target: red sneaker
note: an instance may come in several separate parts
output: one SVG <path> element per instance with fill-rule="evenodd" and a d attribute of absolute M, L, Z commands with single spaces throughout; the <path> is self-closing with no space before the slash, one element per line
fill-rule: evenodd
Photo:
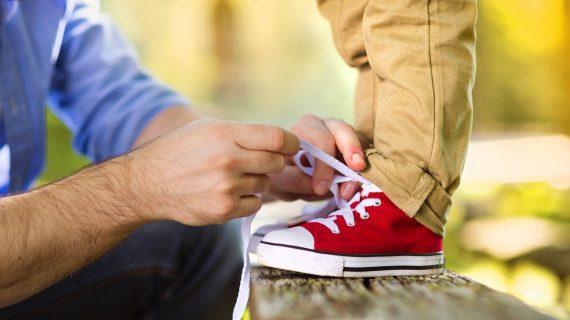
<path fill-rule="evenodd" d="M 415 220 L 409 217 L 392 203 L 380 189 L 372 184 L 365 184 L 346 206 L 332 213 L 326 218 L 315 219 L 294 227 L 270 232 L 262 239 L 257 249 L 258 262 L 262 265 L 310 274 L 338 277 L 368 277 L 388 275 L 421 275 L 442 273 L 444 269 L 444 256 L 442 250 L 442 238 Z"/>
<path fill-rule="evenodd" d="M 275 223 L 261 226 L 252 234 L 249 240 L 248 252 L 252 254 L 256 254 L 258 245 L 265 235 L 272 231 L 294 227 L 314 219 L 327 217 L 330 212 L 338 209 L 340 204 L 341 205 L 347 202 L 341 198 L 340 191 L 341 184 L 352 180 L 340 175 L 335 175 L 331 184 L 329 190 L 333 196 L 326 204 L 318 206 L 310 205 L 303 208 L 301 215 Z M 304 150 L 300 150 L 294 158 L 296 164 L 306 175 L 313 176 L 315 164 L 315 159 L 313 155 Z"/>

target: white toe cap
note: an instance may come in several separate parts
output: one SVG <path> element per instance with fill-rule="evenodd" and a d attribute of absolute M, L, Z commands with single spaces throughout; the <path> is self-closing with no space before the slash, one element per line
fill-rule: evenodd
<path fill-rule="evenodd" d="M 311 233 L 303 227 L 298 226 L 292 228 L 273 231 L 268 233 L 262 240 L 262 241 L 274 244 L 280 244 L 293 246 L 305 248 L 310 249 L 314 249 L 314 239 Z"/>

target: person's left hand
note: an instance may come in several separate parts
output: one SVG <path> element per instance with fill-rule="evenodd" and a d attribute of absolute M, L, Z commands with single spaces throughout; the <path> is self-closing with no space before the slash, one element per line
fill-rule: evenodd
<path fill-rule="evenodd" d="M 354 171 L 362 171 L 366 165 L 364 158 L 364 154 L 360 139 L 353 127 L 341 120 L 328 118 L 323 119 L 313 115 L 305 115 L 296 123 L 292 126 L 291 131 L 300 138 L 307 141 L 334 157 L 341 156 L 345 163 Z M 279 174 L 270 175 L 271 185 L 269 193 L 280 199 L 288 201 L 302 199 L 310 201 L 323 199 L 328 196 L 328 191 L 334 175 L 334 170 L 317 159 L 312 179 L 304 173 L 290 161 Z M 342 197 L 348 200 L 358 190 L 358 183 L 343 183 L 340 190 Z"/>

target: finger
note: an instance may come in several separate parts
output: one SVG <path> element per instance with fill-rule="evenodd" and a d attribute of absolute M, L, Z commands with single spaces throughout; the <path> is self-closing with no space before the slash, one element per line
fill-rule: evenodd
<path fill-rule="evenodd" d="M 354 195 L 357 191 L 360 185 L 356 182 L 346 182 L 341 185 L 340 190 L 341 197 L 346 200 L 350 200 Z"/>
<path fill-rule="evenodd" d="M 269 189 L 271 183 L 270 179 L 267 175 L 263 174 L 246 174 L 240 178 L 237 190 L 237 194 L 241 196 L 252 195 L 263 193 Z"/>
<path fill-rule="evenodd" d="M 334 139 L 324 124 L 323 120 L 313 115 L 305 115 L 300 120 L 291 130 L 300 137 L 306 140 L 331 156 L 336 157 L 336 149 Z M 327 194 L 334 175 L 334 171 L 332 168 L 321 161 L 316 161 L 312 181 L 314 190 L 316 194 L 321 195 Z"/>
<path fill-rule="evenodd" d="M 258 124 L 248 124 L 244 125 L 237 125 L 234 130 L 234 138 L 236 143 L 241 147 L 249 150 L 266 151 L 275 152 L 288 155 L 294 155 L 299 149 L 299 140 L 294 134 L 277 126 Z"/>
<path fill-rule="evenodd" d="M 262 201 L 259 196 L 252 195 L 249 195 L 240 197 L 238 205 L 236 209 L 232 215 L 235 217 L 242 217 L 252 215 L 260 209 L 262 205 Z"/>
<path fill-rule="evenodd" d="M 260 174 L 276 174 L 282 171 L 286 164 L 286 156 L 280 154 L 267 151 L 257 151 L 243 150 L 237 161 L 237 165 L 239 170 L 245 173 Z"/>
<path fill-rule="evenodd" d="M 298 167 L 294 166 L 286 166 L 281 173 L 274 175 L 270 175 L 271 184 L 270 191 L 279 194 L 288 193 L 308 195 L 315 195 L 314 190 L 312 186 L 312 182 L 310 177 L 302 172 Z"/>
<path fill-rule="evenodd" d="M 325 119 L 324 123 L 330 133 L 334 138 L 337 147 L 343 156 L 346 164 L 353 170 L 360 171 L 364 169 L 366 165 L 364 158 L 364 152 L 363 152 L 359 137 L 353 127 L 341 120 L 335 119 Z"/>

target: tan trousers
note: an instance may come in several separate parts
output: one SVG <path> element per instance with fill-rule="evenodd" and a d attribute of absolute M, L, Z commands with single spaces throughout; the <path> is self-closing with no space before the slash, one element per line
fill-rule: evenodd
<path fill-rule="evenodd" d="M 472 92 L 475 70 L 475 42 L 476 0 L 319 0 L 319 10 L 330 23 L 336 48 L 346 63 L 359 70 L 355 100 L 356 130 L 371 142 L 366 154 L 368 165 L 363 175 L 381 187 L 392 201 L 408 215 L 442 236 L 451 203 L 451 196 L 458 186 L 470 135 L 472 119 Z"/>

